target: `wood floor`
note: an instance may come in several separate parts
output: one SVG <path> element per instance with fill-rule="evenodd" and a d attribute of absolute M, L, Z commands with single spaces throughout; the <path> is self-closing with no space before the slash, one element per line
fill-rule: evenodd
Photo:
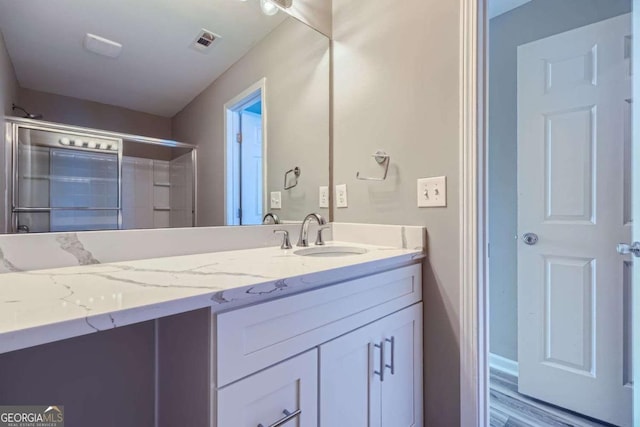
<path fill-rule="evenodd" d="M 498 370 L 490 369 L 490 427 L 544 427 L 548 426 L 559 427 L 612 427 L 611 425 L 586 418 L 580 415 L 536 400 L 517 393 L 517 378 Z"/>

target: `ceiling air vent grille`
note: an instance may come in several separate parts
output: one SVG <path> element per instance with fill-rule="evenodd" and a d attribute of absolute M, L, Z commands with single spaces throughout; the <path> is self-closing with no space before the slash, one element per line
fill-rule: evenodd
<path fill-rule="evenodd" d="M 202 29 L 197 36 L 192 44 L 192 48 L 200 52 L 204 53 L 208 51 L 210 47 L 214 44 L 214 42 L 220 38 L 220 36 L 212 32 L 205 29 Z"/>

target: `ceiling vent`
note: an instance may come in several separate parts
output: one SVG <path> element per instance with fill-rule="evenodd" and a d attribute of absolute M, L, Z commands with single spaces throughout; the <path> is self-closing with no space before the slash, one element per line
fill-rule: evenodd
<path fill-rule="evenodd" d="M 89 51 L 97 54 L 103 56 L 111 58 L 116 58 L 120 56 L 122 49 L 122 44 L 115 42 L 99 36 L 93 34 L 87 33 L 84 40 L 84 48 Z"/>
<path fill-rule="evenodd" d="M 202 29 L 198 35 L 193 42 L 191 47 L 196 50 L 204 53 L 208 51 L 215 41 L 221 38 L 220 36 L 212 32 L 205 29 Z"/>

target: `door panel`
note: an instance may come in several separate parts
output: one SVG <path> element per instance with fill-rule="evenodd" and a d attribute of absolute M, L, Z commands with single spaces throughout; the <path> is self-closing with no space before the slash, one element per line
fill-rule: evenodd
<path fill-rule="evenodd" d="M 630 14 L 617 17 L 518 47 L 518 279 L 518 336 L 519 392 L 568 409 L 621 426 L 631 425 L 631 391 L 624 381 L 625 360 L 624 331 L 629 318 L 624 316 L 624 263 L 631 260 L 615 253 L 616 243 L 630 241 L 628 190 L 624 191 L 630 167 L 624 156 L 629 153 L 629 103 L 630 95 L 629 65 L 625 57 L 625 43 L 631 31 Z M 527 245 L 521 235 L 531 232 L 539 236 L 537 244 Z"/>
<path fill-rule="evenodd" d="M 387 367 L 381 389 L 382 427 L 409 427 L 422 426 L 422 304 L 418 304 L 394 315 L 383 319 L 385 344 L 385 363 Z"/>
<path fill-rule="evenodd" d="M 242 197 L 241 203 L 242 207 L 242 225 L 254 225 L 262 223 L 263 213 L 263 158 L 262 135 L 262 117 L 259 115 L 244 111 L 242 114 L 242 142 L 241 146 L 242 154 L 242 176 L 241 181 L 242 189 L 241 193 Z"/>
<path fill-rule="evenodd" d="M 373 346 L 381 341 L 382 331 L 378 321 L 329 342 L 320 347 L 320 426 L 325 427 L 336 427 L 340 426 L 359 427 L 373 427 L 381 425 L 380 414 L 381 384 L 378 376 L 374 372 L 380 364 L 380 352 Z"/>

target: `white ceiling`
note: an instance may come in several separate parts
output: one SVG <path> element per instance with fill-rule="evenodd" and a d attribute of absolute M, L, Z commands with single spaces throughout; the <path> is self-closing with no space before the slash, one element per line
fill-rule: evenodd
<path fill-rule="evenodd" d="M 21 87 L 94 101 L 167 117 L 172 117 L 267 34 L 288 16 L 282 12 L 270 18 L 261 13 L 258 0 L 241 1 L 233 0 L 0 0 L 0 26 Z M 123 44 L 122 54 L 116 60 L 84 51 L 83 42 L 86 33 L 91 33 Z M 205 54 L 196 51 L 190 47 L 202 27 L 221 36 Z"/>
<path fill-rule="evenodd" d="M 488 15 L 490 19 L 505 13 L 533 0 L 488 0 Z"/>

